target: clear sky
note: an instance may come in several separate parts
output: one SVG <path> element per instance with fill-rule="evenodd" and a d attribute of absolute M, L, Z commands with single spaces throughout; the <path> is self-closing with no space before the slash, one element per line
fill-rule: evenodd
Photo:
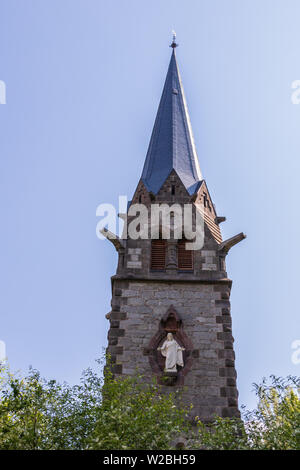
<path fill-rule="evenodd" d="M 288 0 L 125 0 L 0 0 L 0 79 L 6 83 L 6 105 L 0 105 L 0 215 L 0 340 L 4 341 L 11 368 L 25 370 L 30 363 L 46 376 L 76 383 L 83 368 L 92 365 L 106 344 L 108 322 L 104 316 L 110 309 L 110 277 L 115 272 L 117 257 L 112 245 L 96 238 L 96 207 L 103 202 L 117 203 L 119 193 L 131 198 L 141 173 L 170 56 L 171 29 L 177 30 L 177 56 L 190 113 L 200 164 L 219 214 L 228 217 L 222 226 L 224 239 L 244 230 L 248 238 L 232 249 L 227 259 L 228 274 L 233 279 L 232 310 L 240 402 L 250 406 L 254 404 L 251 384 L 266 375 L 299 375 L 300 366 L 291 362 L 291 342 L 300 338 L 298 293 L 299 287 L 299 196 L 300 106 L 291 103 L 292 82 L 300 78 L 300 2 Z"/>

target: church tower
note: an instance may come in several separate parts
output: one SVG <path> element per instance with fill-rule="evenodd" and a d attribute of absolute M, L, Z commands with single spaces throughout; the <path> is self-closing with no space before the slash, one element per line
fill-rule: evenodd
<path fill-rule="evenodd" d="M 118 265 L 116 274 L 112 278 L 112 310 L 106 315 L 110 323 L 107 352 L 111 355 L 115 375 L 130 375 L 139 370 L 149 382 L 155 376 L 166 392 L 180 387 L 185 402 L 193 404 L 192 414 L 205 422 L 211 420 L 214 414 L 224 417 L 239 417 L 235 362 L 231 324 L 230 301 L 231 281 L 227 276 L 225 260 L 230 248 L 245 238 L 243 232 L 223 242 L 219 225 L 226 219 L 217 214 L 206 183 L 201 174 L 175 52 L 177 45 L 173 37 L 171 58 L 142 174 L 126 214 L 118 214 L 124 219 L 125 230 L 134 218 L 130 210 L 136 204 L 143 204 L 149 211 L 155 205 L 175 206 L 183 209 L 188 205 L 193 207 L 193 229 L 197 223 L 194 212 L 201 213 L 203 241 L 199 249 L 188 249 L 187 239 L 177 237 L 173 229 L 170 237 L 166 240 L 159 225 L 156 237 L 119 238 L 106 229 L 101 231 L 114 245 L 118 253 Z M 174 213 L 170 213 L 170 228 L 174 229 Z"/>

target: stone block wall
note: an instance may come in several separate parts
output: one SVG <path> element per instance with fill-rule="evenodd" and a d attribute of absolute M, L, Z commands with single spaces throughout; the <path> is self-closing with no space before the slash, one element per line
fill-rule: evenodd
<path fill-rule="evenodd" d="M 141 248 L 129 248 L 128 250 L 128 254 L 127 258 L 128 258 L 126 266 L 128 267 L 126 268 L 134 268 L 139 269 L 142 267 L 141 256 L 141 252 L 142 252 Z"/>
<path fill-rule="evenodd" d="M 112 310 L 108 315 L 110 322 L 108 351 L 111 355 L 115 374 L 133 374 L 137 368 L 149 381 L 155 374 L 151 368 L 149 358 L 149 343 L 158 330 L 161 319 L 172 304 L 181 318 L 184 333 L 189 337 L 193 348 L 186 352 L 191 359 L 189 369 L 184 376 L 184 381 L 180 386 L 185 404 L 193 404 L 192 416 L 198 416 L 205 421 L 211 420 L 214 414 L 225 417 L 239 416 L 236 381 L 235 359 L 231 326 L 230 304 L 229 300 L 231 283 L 228 279 L 221 281 L 207 282 L 201 281 L 195 282 L 153 281 L 113 279 L 113 289 Z M 167 392 L 175 388 L 164 386 Z M 204 254 L 209 257 L 210 253 Z"/>

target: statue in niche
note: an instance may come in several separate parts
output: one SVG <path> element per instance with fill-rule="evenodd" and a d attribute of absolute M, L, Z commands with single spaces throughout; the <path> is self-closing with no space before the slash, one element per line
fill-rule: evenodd
<path fill-rule="evenodd" d="M 181 347 L 174 338 L 172 333 L 168 333 L 166 339 L 161 347 L 157 348 L 166 359 L 165 362 L 165 367 L 164 371 L 166 372 L 177 373 L 177 365 L 182 367 L 184 366 L 182 353 L 186 348 Z"/>

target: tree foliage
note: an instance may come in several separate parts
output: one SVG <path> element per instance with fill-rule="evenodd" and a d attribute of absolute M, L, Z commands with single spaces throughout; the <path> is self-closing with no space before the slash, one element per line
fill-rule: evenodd
<path fill-rule="evenodd" d="M 7 368 L 2 368 L 0 386 L 0 449 L 80 449 L 84 448 L 86 439 L 91 433 L 95 425 L 98 415 L 98 411 L 101 405 L 101 395 L 102 381 L 90 368 L 83 372 L 79 385 L 71 386 L 66 383 L 61 384 L 53 380 L 44 380 L 38 371 L 30 369 L 26 377 L 22 378 L 11 374 Z"/>
<path fill-rule="evenodd" d="M 106 367 L 105 381 L 90 369 L 83 372 L 79 385 L 71 386 L 66 383 L 61 384 L 53 380 L 48 381 L 42 378 L 39 372 L 31 368 L 25 378 L 11 374 L 8 369 L 2 367 L 0 378 L 0 449 L 47 449 L 165 449 L 170 448 L 172 439 L 178 434 L 182 433 L 186 425 L 186 410 L 175 404 L 179 398 L 173 393 L 163 395 L 155 383 L 145 384 L 142 376 L 114 378 Z"/>
<path fill-rule="evenodd" d="M 187 410 L 183 407 L 178 406 L 181 397 L 176 393 L 162 394 L 160 388 L 155 382 L 149 384 L 145 384 L 142 376 L 137 375 L 125 378 L 114 378 L 108 371 L 103 389 L 103 401 L 99 413 L 99 417 L 90 441 L 90 448 L 97 449 L 118 449 L 123 450 L 136 449 L 153 450 L 170 449 L 176 438 L 185 433 L 188 425 L 187 420 Z"/>
<path fill-rule="evenodd" d="M 298 393 L 300 382 L 298 378 L 290 376 L 285 379 L 271 376 L 269 384 L 265 378 L 260 385 L 254 384 L 254 389 L 258 399 L 258 403 L 257 408 L 251 411 L 244 411 L 243 416 L 243 420 L 216 417 L 215 421 L 210 426 L 204 426 L 202 422 L 198 422 L 199 433 L 195 445 L 209 449 L 232 450 L 240 449 L 257 450 L 300 450 L 300 402 Z"/>
<path fill-rule="evenodd" d="M 37 370 L 31 369 L 25 377 L 10 373 L 7 367 L 0 366 L 0 449 L 36 449 L 51 450 L 62 449 L 153 450 L 172 449 L 178 437 L 189 436 L 187 447 L 195 449 L 300 449 L 300 420 L 299 379 L 292 377 L 285 379 L 271 377 L 271 384 L 265 380 L 259 385 L 254 386 L 259 401 L 254 411 L 244 411 L 242 420 L 217 417 L 209 426 L 198 421 L 196 431 L 187 418 L 188 409 L 181 405 L 180 395 L 176 392 L 163 394 L 156 383 L 145 383 L 144 378 L 137 373 L 134 376 L 115 378 L 106 367 L 105 380 L 89 368 L 83 372 L 79 385 L 70 386 L 66 383 L 61 384 L 53 380 L 43 379 Z"/>

